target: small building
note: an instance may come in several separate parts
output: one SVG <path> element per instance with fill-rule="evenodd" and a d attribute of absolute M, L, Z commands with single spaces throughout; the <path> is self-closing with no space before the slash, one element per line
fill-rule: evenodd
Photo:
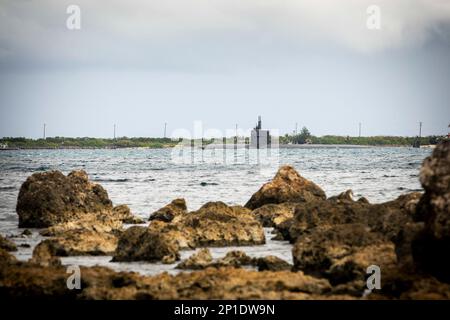
<path fill-rule="evenodd" d="M 251 132 L 251 140 L 250 144 L 251 148 L 261 149 L 266 148 L 270 148 L 271 142 L 270 135 L 270 131 L 268 130 L 264 130 L 262 129 L 262 125 L 261 116 L 258 117 L 258 122 L 254 129 Z"/>

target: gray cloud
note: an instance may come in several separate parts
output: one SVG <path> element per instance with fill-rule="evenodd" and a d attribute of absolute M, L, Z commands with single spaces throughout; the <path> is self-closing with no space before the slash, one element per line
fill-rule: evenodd
<path fill-rule="evenodd" d="M 74 2 L 82 8 L 82 31 L 70 31 L 65 28 L 66 7 L 74 1 L 41 1 L 7 0 L 0 3 L 0 63 L 4 66 L 23 66 L 38 65 L 59 67 L 82 66 L 131 66 L 181 69 L 192 66 L 209 68 L 217 62 L 225 63 L 231 59 L 233 65 L 238 66 L 240 61 L 245 64 L 256 56 L 286 58 L 286 52 L 300 50 L 333 46 L 364 54 L 376 53 L 391 49 L 419 46 L 436 37 L 449 41 L 446 31 L 450 21 L 450 2 L 445 0 L 349 0 L 345 1 L 325 0 L 285 0 L 165 0 L 91 1 L 81 0 Z M 371 31 L 366 28 L 366 8 L 373 3 L 381 8 L 381 31 Z"/>
<path fill-rule="evenodd" d="M 396 135 L 416 135 L 418 121 L 424 121 L 424 134 L 441 134 L 445 132 L 450 118 L 450 0 L 194 0 L 117 0 L 99 1 L 77 0 L 1 0 L 0 5 L 0 136 L 40 136 L 43 122 L 48 123 L 48 135 L 73 136 L 111 136 L 113 123 L 117 123 L 121 135 L 136 136 L 161 135 L 163 122 L 169 122 L 169 131 L 178 128 L 191 128 L 193 121 L 202 119 L 206 128 L 229 129 L 238 121 L 241 128 L 251 128 L 258 113 L 263 116 L 265 126 L 279 129 L 283 133 L 291 131 L 295 123 L 308 126 L 314 134 L 356 134 L 358 123 L 363 122 L 363 135 L 391 134 Z M 66 8 L 70 3 L 81 6 L 82 29 L 77 32 L 66 29 Z M 367 8 L 371 4 L 379 5 L 381 12 L 381 31 L 371 31 L 366 28 Z"/>

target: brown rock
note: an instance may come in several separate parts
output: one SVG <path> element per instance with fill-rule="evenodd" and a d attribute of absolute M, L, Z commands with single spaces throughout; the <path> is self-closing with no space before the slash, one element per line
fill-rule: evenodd
<path fill-rule="evenodd" d="M 182 215 L 187 213 L 187 208 L 186 203 L 184 199 L 176 199 L 172 201 L 172 202 L 156 211 L 151 214 L 149 220 L 160 220 L 165 222 L 169 222 L 173 220 L 175 218 L 174 217 Z"/>
<path fill-rule="evenodd" d="M 248 266 L 253 265 L 255 264 L 255 260 L 247 255 L 245 252 L 237 250 L 233 250 L 235 251 L 231 251 L 227 252 L 225 256 L 221 258 L 216 260 L 213 264 L 213 266 L 218 268 L 221 267 L 233 267 L 238 268 L 242 266 Z"/>
<path fill-rule="evenodd" d="M 5 238 L 1 235 L 0 236 L 0 249 L 2 249 L 6 251 L 17 251 L 17 246 L 11 241 Z"/>
<path fill-rule="evenodd" d="M 107 193 L 100 185 L 89 182 L 86 172 L 82 171 L 73 171 L 67 177 L 57 170 L 43 173 L 36 173 L 30 176 L 22 185 L 20 190 L 16 209 L 19 216 L 19 227 L 36 227 L 38 228 L 51 226 L 59 223 L 76 220 L 82 216 L 94 213 L 112 212 L 112 204 Z"/>
<path fill-rule="evenodd" d="M 0 248 L 0 270 L 3 269 L 3 265 L 11 264 L 17 262 L 17 259 L 11 254 L 6 250 L 2 248 Z M 1 282 L 0 284 L 0 289 L 1 287 Z"/>
<path fill-rule="evenodd" d="M 429 273 L 446 282 L 450 282 L 450 264 L 449 259 L 442 259 L 450 247 L 450 141 L 448 140 L 441 143 L 434 149 L 433 153 L 430 157 L 426 158 L 420 172 L 420 180 L 425 192 L 417 207 L 416 219 L 425 223 L 424 231 L 412 242 L 414 256 L 414 260 L 419 267 Z"/>
<path fill-rule="evenodd" d="M 122 272 L 118 273 L 103 267 L 81 267 L 82 281 L 81 290 L 69 290 L 66 285 L 67 275 L 65 268 L 52 266 L 46 267 L 28 263 L 11 263 L 2 265 L 0 269 L 0 293 L 10 298 L 24 297 L 29 298 L 80 299 L 172 299 L 308 299 L 324 299 L 349 298 L 342 295 L 338 296 L 328 295 L 331 290 L 330 284 L 324 279 L 317 279 L 299 272 L 294 273 L 286 271 L 278 272 L 260 272 L 231 268 L 209 269 L 174 275 L 165 273 L 152 277 L 140 275 L 136 273 Z"/>
<path fill-rule="evenodd" d="M 275 256 L 270 255 L 262 258 L 258 258 L 256 261 L 256 264 L 258 268 L 258 271 L 279 271 L 290 270 L 292 269 L 292 265 L 282 259 L 279 258 Z"/>
<path fill-rule="evenodd" d="M 322 189 L 312 182 L 300 176 L 292 166 L 281 166 L 273 180 L 263 185 L 250 199 L 245 206 L 253 210 L 269 203 L 275 204 L 287 202 L 309 202 L 318 199 L 325 199 L 326 195 Z"/>
<path fill-rule="evenodd" d="M 118 243 L 118 237 L 110 233 L 100 232 L 91 230 L 73 229 L 65 232 L 60 236 L 55 237 L 45 240 L 53 255 L 60 256 L 95 255 L 110 255 L 114 253 Z"/>
<path fill-rule="evenodd" d="M 353 201 L 348 192 L 336 197 L 333 197 L 327 200 L 318 200 L 296 204 L 294 218 L 285 220 L 281 223 L 274 226 L 279 234 L 286 240 L 293 242 L 301 235 L 309 230 L 318 226 L 332 226 L 342 224 L 349 224 L 358 223 L 370 227 L 372 231 L 380 233 L 388 240 L 393 240 L 404 225 L 413 221 L 415 208 L 421 196 L 419 192 L 403 195 L 392 201 L 380 204 L 372 204 L 362 201 Z"/>
<path fill-rule="evenodd" d="M 393 244 L 385 240 L 383 236 L 377 233 L 371 232 L 369 228 L 361 224 L 343 224 L 332 226 L 319 226 L 300 236 L 295 244 L 293 249 L 294 269 L 304 271 L 305 273 L 328 278 L 333 285 L 358 280 L 364 280 L 367 267 L 373 264 L 378 265 L 382 270 L 396 263 L 396 258 Z"/>
<path fill-rule="evenodd" d="M 241 207 L 230 207 L 222 202 L 209 202 L 203 206 L 198 210 L 182 216 L 177 222 L 179 228 L 185 230 L 194 240 L 195 246 L 235 246 L 265 244 L 265 238 L 264 231 L 261 225 L 250 212 Z"/>
<path fill-rule="evenodd" d="M 84 216 L 76 220 L 56 224 L 50 227 L 44 229 L 40 231 L 40 234 L 44 236 L 59 236 L 64 237 L 64 233 L 75 230 L 84 231 L 92 231 L 102 233 L 120 233 L 123 229 L 123 225 L 122 221 L 113 217 L 109 215 L 92 214 Z"/>
<path fill-rule="evenodd" d="M 238 206 L 231 207 L 222 202 L 209 202 L 196 211 L 177 216 L 170 222 L 164 222 L 160 220 L 153 220 L 145 232 L 143 229 L 128 229 L 121 237 L 115 256 L 114 261 L 124 261 L 121 259 L 136 260 L 159 260 L 168 254 L 178 258 L 178 250 L 190 248 L 213 246 L 233 246 L 261 244 L 265 243 L 264 231 L 261 225 L 255 218 L 248 209 Z M 125 239 L 131 236 L 130 240 Z M 159 254 L 161 249 L 163 253 Z"/>
<path fill-rule="evenodd" d="M 211 265 L 213 259 L 209 250 L 210 249 L 204 248 L 195 253 L 185 260 L 176 266 L 177 269 L 184 269 L 197 270 L 204 269 Z"/>
<path fill-rule="evenodd" d="M 279 225 L 289 219 L 293 218 L 296 204 L 294 203 L 282 203 L 280 204 L 267 204 L 260 207 L 252 211 L 252 213 L 261 223 L 265 227 L 275 227 Z"/>
<path fill-rule="evenodd" d="M 41 242 L 34 248 L 32 257 L 29 261 L 34 264 L 38 264 L 38 265 L 47 267 L 50 266 L 61 266 L 61 260 L 54 255 L 57 254 L 56 249 L 51 240 L 45 240 Z"/>
<path fill-rule="evenodd" d="M 112 215 L 114 218 L 124 223 L 129 224 L 143 224 L 144 222 L 145 221 L 141 218 L 132 214 L 130 208 L 126 205 L 118 205 L 113 208 Z"/>
<path fill-rule="evenodd" d="M 179 260 L 179 246 L 175 239 L 171 238 L 167 233 L 154 232 L 150 228 L 135 226 L 126 230 L 121 236 L 116 250 L 113 257 L 113 261 L 154 261 L 163 260 L 167 263 L 171 263 L 171 261 Z"/>

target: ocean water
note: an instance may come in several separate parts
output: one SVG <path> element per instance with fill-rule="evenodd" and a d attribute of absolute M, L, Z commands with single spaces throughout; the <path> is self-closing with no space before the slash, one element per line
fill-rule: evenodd
<path fill-rule="evenodd" d="M 25 260 L 31 256 L 32 249 L 42 238 L 35 229 L 30 237 L 21 236 L 15 207 L 20 186 L 31 173 L 49 170 L 59 170 L 66 174 L 73 170 L 82 169 L 89 173 L 90 179 L 102 185 L 107 191 L 114 204 L 128 204 L 135 215 L 147 218 L 154 211 L 176 198 L 182 197 L 186 199 L 189 210 L 195 210 L 208 201 L 222 201 L 228 204 L 245 204 L 252 194 L 273 177 L 280 164 L 292 164 L 301 175 L 313 181 L 324 189 L 328 197 L 352 188 L 355 197 L 365 196 L 372 203 L 388 201 L 404 193 L 422 190 L 418 178 L 421 162 L 431 153 L 430 149 L 418 149 L 402 147 L 370 147 L 366 148 L 301 148 L 266 150 L 229 149 L 225 150 L 207 149 L 132 149 L 92 150 L 14 150 L 0 151 L 0 233 L 10 238 L 21 246 L 16 254 L 19 259 Z M 175 272 L 174 265 L 136 262 L 132 263 L 110 263 L 110 257 L 71 257 L 62 259 L 65 264 L 106 265 L 118 270 L 130 270 L 148 274 L 154 274 L 162 271 Z M 275 255 L 292 262 L 291 247 L 288 243 L 270 240 L 271 229 L 266 229 L 267 245 L 238 248 L 253 256 Z M 213 256 L 218 257 L 235 248 L 212 248 Z M 183 251 L 182 258 L 189 256 L 194 251 Z"/>

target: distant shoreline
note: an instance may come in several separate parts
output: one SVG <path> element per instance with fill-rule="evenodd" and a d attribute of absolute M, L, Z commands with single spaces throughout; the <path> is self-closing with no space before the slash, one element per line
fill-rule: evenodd
<path fill-rule="evenodd" d="M 283 149 L 355 149 L 359 149 L 383 147 L 398 148 L 412 148 L 412 146 L 406 145 L 366 145 L 344 144 L 280 144 L 278 148 Z M 119 147 L 87 147 L 77 146 L 75 147 L 29 147 L 7 148 L 0 148 L 0 151 L 17 151 L 40 150 L 105 150 L 128 149 L 171 149 L 176 146 L 166 146 L 144 147 L 135 146 Z M 223 145 L 207 145 L 203 148 L 206 150 L 219 149 L 223 149 Z M 426 149 L 431 149 L 435 148 L 435 145 L 422 145 L 421 148 Z M 235 148 L 233 144 L 227 144 L 225 149 L 233 149 Z M 238 149 L 243 149 L 247 146 L 241 144 L 236 147 Z M 198 145 L 195 149 L 202 149 Z M 189 146 L 185 146 L 185 148 L 189 148 Z"/>

